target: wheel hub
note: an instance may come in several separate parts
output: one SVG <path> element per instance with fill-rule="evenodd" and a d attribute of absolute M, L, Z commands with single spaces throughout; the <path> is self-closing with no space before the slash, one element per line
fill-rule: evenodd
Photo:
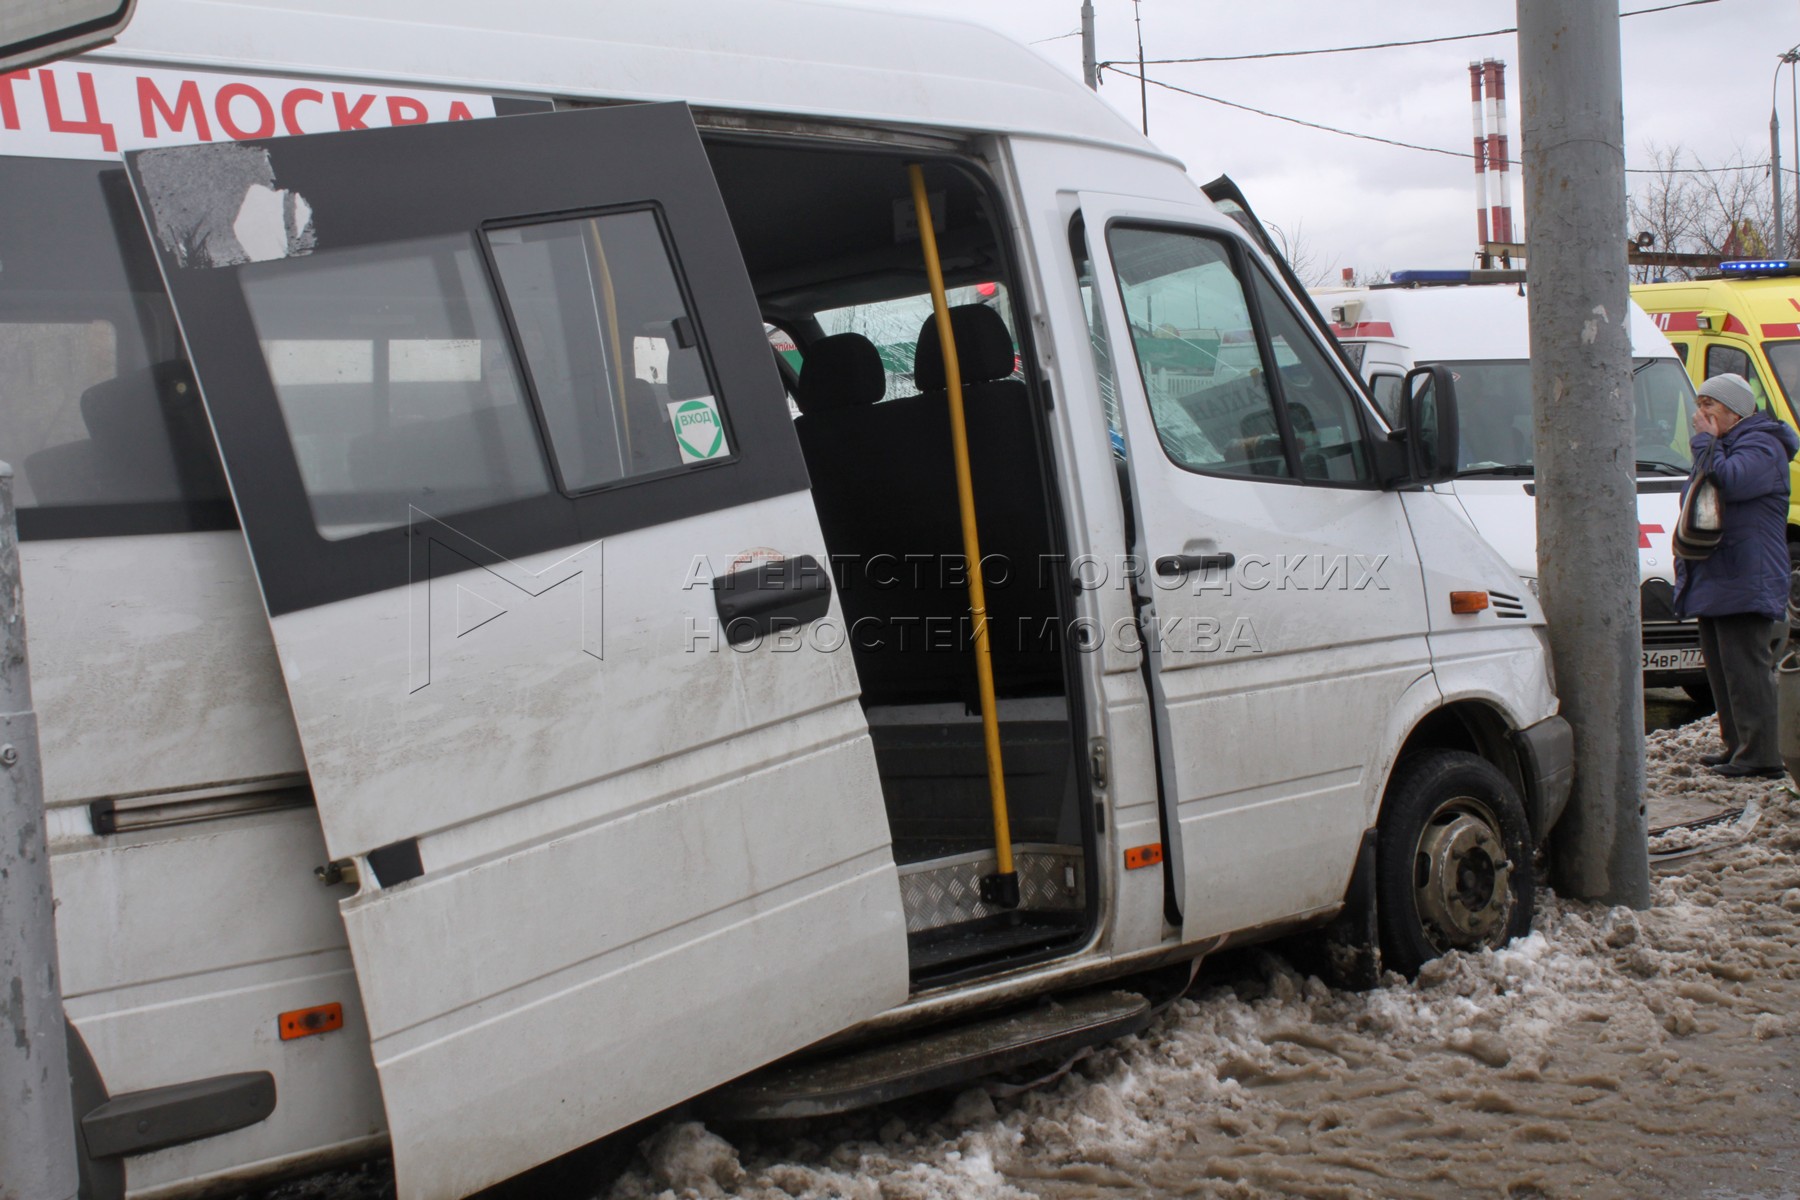
<path fill-rule="evenodd" d="M 1419 913 L 1438 950 L 1497 944 L 1497 935 L 1506 928 L 1512 907 L 1510 880 L 1512 866 L 1500 837 L 1490 821 L 1468 811 L 1445 811 L 1428 824 L 1419 841 L 1415 887 Z"/>

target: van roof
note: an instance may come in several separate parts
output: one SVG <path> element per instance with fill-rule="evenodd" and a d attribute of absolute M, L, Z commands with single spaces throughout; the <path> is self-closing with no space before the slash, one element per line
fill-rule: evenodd
<path fill-rule="evenodd" d="M 1407 347 L 1415 361 L 1475 361 L 1529 358 L 1528 299 L 1517 283 L 1416 288 L 1393 287 L 1319 290 L 1320 306 L 1327 311 L 1360 301 L 1362 306 L 1352 327 L 1336 327 L 1340 340 L 1392 342 Z M 1642 357 L 1674 356 L 1673 348 L 1643 310 L 1631 303 L 1629 333 L 1634 355 Z"/>
<path fill-rule="evenodd" d="M 1723 310 L 1750 330 L 1759 330 L 1762 337 L 1793 337 L 1796 324 L 1800 319 L 1800 276 L 1724 278 L 1635 285 L 1632 289 L 1633 299 L 1652 312 Z M 1745 332 L 1740 329 L 1726 328 L 1722 332 Z"/>
<path fill-rule="evenodd" d="M 360 79 L 527 96 L 585 97 L 640 101 L 684 100 L 693 106 L 977 132 L 1028 134 L 1101 145 L 1171 160 L 1082 85 L 1016 41 L 975 23 L 807 0 L 667 0 L 631 5 L 598 4 L 591 0 L 533 0 L 519 5 L 467 0 L 143 0 L 120 41 L 91 57 L 241 71 Z"/>

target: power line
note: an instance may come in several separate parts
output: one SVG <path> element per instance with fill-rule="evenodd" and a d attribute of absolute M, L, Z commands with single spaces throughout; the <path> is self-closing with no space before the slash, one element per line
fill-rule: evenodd
<path fill-rule="evenodd" d="M 1038 45 L 1081 36 L 1083 30 L 1077 29 L 1066 33 L 1034 40 L 1028 43 L 1030 45 Z"/>
<path fill-rule="evenodd" d="M 1249 61 L 1334 54 L 1438 44 L 1480 39 L 1517 33 L 1517 26 L 1480 32 L 1324 48 L 1256 53 L 1152 59 L 1145 59 L 1145 65 L 1157 65 Z M 1621 18 L 1637 16 L 1720 2 L 1718 0 L 1679 0 L 1673 3 L 1621 13 Z"/>
<path fill-rule="evenodd" d="M 1419 151 L 1460 158 L 1473 158 L 1473 154 L 1407 142 L 1376 135 L 1354 132 L 1228 100 L 1145 76 L 1139 76 L 1110 63 L 1102 63 L 1101 69 L 1154 85 L 1161 88 L 1235 109 L 1325 132 Z"/>
<path fill-rule="evenodd" d="M 1244 104 L 1144 76 L 1140 76 L 1111 63 L 1102 63 L 1100 68 L 1140 82 L 1230 108 L 1332 134 L 1412 150 L 1468 160 L 1475 158 L 1472 153 L 1414 143 L 1388 137 L 1349 130 Z M 1708 168 L 1626 168 L 1627 173 L 1650 174 L 1676 173 L 1681 174 L 1710 174 L 1749 170 L 1768 170 L 1768 162 Z M 1712 3 L 1718 0 L 1686 0 L 1687 3 Z M 1520 160 L 1507 160 L 1507 166 L 1521 166 Z"/>

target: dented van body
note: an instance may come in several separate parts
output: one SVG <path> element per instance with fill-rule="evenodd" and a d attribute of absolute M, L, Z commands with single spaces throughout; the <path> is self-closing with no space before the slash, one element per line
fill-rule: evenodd
<path fill-rule="evenodd" d="M 781 0 L 599 12 L 571 0 L 520 14 L 147 0 L 117 47 L 0 82 L 0 435 L 17 470 L 24 581 L 88 1195 L 190 1196 L 392 1148 L 402 1197 L 460 1197 L 698 1096 L 768 1116 L 834 1110 L 956 1075 L 827 1089 L 785 1069 L 959 1030 L 1000 1064 L 1141 1026 L 1149 1010 L 1129 981 L 1229 945 L 1326 927 L 1352 954 L 1406 968 L 1443 950 L 1497 944 L 1530 922 L 1532 850 L 1559 816 L 1573 770 L 1534 602 L 1502 560 L 1420 487 L 1442 474 L 1422 414 L 1454 424 L 1453 382 L 1428 372 L 1407 391 L 1415 434 L 1382 418 L 1240 203 L 1214 200 L 1086 91 L 1004 38 L 969 25 Z M 917 164 L 949 294 L 950 348 L 936 332 L 908 178 Z M 985 579 L 998 737 L 985 746 L 967 584 Z M 980 560 L 966 556 L 945 369 L 957 361 Z M 1045 1024 L 1028 1046 L 986 1019 L 1022 1011 Z M 1016 864 L 1017 898 L 993 887 L 1002 839 Z M 1008 820 L 997 834 L 990 758 L 1002 760 Z M 103 1120 L 129 1101 L 145 1128 Z"/>

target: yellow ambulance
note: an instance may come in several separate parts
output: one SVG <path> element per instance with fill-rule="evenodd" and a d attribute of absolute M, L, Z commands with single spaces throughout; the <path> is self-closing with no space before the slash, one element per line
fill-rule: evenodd
<path fill-rule="evenodd" d="M 1634 285 L 1631 296 L 1648 313 L 1670 340 L 1696 385 L 1717 374 L 1738 373 L 1749 381 L 1758 398 L 1759 407 L 1796 426 L 1795 408 L 1800 404 L 1800 261 L 1763 259 L 1722 262 L 1718 276 L 1698 280 Z M 1794 473 L 1788 537 L 1791 554 L 1800 553 L 1800 463 L 1790 467 Z"/>

